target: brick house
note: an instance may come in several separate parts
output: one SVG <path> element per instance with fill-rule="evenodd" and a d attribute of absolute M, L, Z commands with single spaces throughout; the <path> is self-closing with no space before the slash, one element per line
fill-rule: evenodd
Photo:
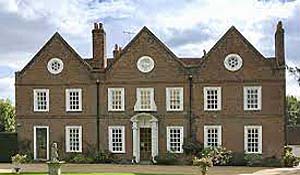
<path fill-rule="evenodd" d="M 202 143 L 207 147 L 223 146 L 235 152 L 258 153 L 266 157 L 273 156 L 280 157 L 285 140 L 284 116 L 285 92 L 285 77 L 284 30 L 280 21 L 275 32 L 275 57 L 269 58 L 264 57 L 235 27 L 231 27 L 210 50 L 200 58 L 179 58 L 145 26 L 122 50 L 117 45 L 113 52 L 114 58 L 106 58 L 106 35 L 102 24 L 95 24 L 92 31 L 93 49 L 93 59 L 82 59 L 59 34 L 55 33 L 52 37 L 20 72 L 16 72 L 16 112 L 18 128 L 18 136 L 20 144 L 26 142 L 35 159 L 48 159 L 51 142 L 57 142 L 62 153 L 74 152 L 78 153 L 91 151 L 108 150 L 115 154 L 130 160 L 134 159 L 138 162 L 152 159 L 156 156 L 167 152 L 178 153 L 183 153 L 182 145 L 189 140 L 196 140 Z"/>

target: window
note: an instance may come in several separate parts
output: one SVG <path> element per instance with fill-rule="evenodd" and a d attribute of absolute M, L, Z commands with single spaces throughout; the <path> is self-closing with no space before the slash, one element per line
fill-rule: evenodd
<path fill-rule="evenodd" d="M 125 102 L 124 97 L 124 88 L 108 88 L 108 111 L 124 111 Z"/>
<path fill-rule="evenodd" d="M 183 109 L 183 88 L 179 87 L 180 88 L 166 88 L 166 103 L 167 111 L 182 111 Z"/>
<path fill-rule="evenodd" d="M 182 149 L 183 143 L 183 127 L 181 126 L 170 126 L 168 127 L 167 128 L 167 149 L 169 152 L 176 153 L 183 153 L 183 147 Z"/>
<path fill-rule="evenodd" d="M 49 89 L 34 89 L 34 111 L 37 112 L 48 112 L 49 110 Z"/>
<path fill-rule="evenodd" d="M 204 110 L 207 111 L 214 111 L 221 110 L 221 87 L 204 87 Z"/>
<path fill-rule="evenodd" d="M 154 99 L 154 88 L 137 88 L 137 100 L 135 105 L 134 108 L 135 111 L 156 111 L 157 108 Z"/>
<path fill-rule="evenodd" d="M 123 126 L 109 126 L 109 150 L 113 153 L 125 153 L 125 127 Z"/>
<path fill-rule="evenodd" d="M 205 126 L 204 127 L 204 146 L 207 147 L 218 147 L 222 145 L 222 127 L 218 125 L 217 126 L 207 125 Z"/>
<path fill-rule="evenodd" d="M 137 63 L 137 67 L 139 71 L 143 73 L 147 73 L 151 72 L 154 68 L 155 64 L 153 59 L 151 57 L 147 56 L 142 56 L 142 57 L 138 59 Z"/>
<path fill-rule="evenodd" d="M 261 86 L 247 86 L 249 87 L 244 87 L 244 110 L 261 110 L 261 100 L 262 102 L 261 95 Z"/>
<path fill-rule="evenodd" d="M 82 127 L 80 126 L 66 126 L 66 152 L 82 152 Z"/>
<path fill-rule="evenodd" d="M 224 65 L 227 70 L 232 71 L 232 72 L 237 71 L 242 67 L 243 63 L 243 61 L 241 57 L 237 54 L 230 54 L 227 56 L 226 57 L 224 61 Z"/>
<path fill-rule="evenodd" d="M 66 89 L 66 111 L 82 111 L 82 90 L 80 89 Z"/>
<path fill-rule="evenodd" d="M 63 68 L 63 63 L 61 59 L 57 58 L 52 58 L 48 63 L 47 67 L 49 72 L 52 74 L 58 74 L 62 72 Z"/>
<path fill-rule="evenodd" d="M 245 126 L 244 129 L 244 144 L 245 152 L 248 153 L 257 153 L 261 154 L 262 152 L 262 126 Z"/>

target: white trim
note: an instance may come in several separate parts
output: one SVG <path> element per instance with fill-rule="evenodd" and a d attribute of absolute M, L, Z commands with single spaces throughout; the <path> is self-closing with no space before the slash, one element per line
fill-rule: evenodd
<path fill-rule="evenodd" d="M 249 126 L 244 126 L 244 150 L 246 154 L 251 154 L 253 153 L 258 154 L 262 154 L 262 149 L 263 141 L 262 139 L 263 135 L 262 130 L 262 126 L 260 125 L 247 125 Z M 248 152 L 248 129 L 258 129 L 259 138 L 258 139 L 258 152 Z"/>
<path fill-rule="evenodd" d="M 204 145 L 205 149 L 206 147 L 210 147 L 208 145 L 208 129 L 217 129 L 218 131 L 218 146 L 221 146 L 222 144 L 222 126 L 220 125 L 204 125 Z"/>
<path fill-rule="evenodd" d="M 49 112 L 49 105 L 50 101 L 49 96 L 49 89 L 33 89 L 33 94 L 34 94 L 33 96 L 34 112 Z M 38 99 L 37 101 L 38 96 L 37 93 L 46 93 L 46 108 L 45 110 L 41 109 L 38 109 Z"/>
<path fill-rule="evenodd" d="M 47 66 L 47 68 L 50 73 L 55 75 L 61 73 L 63 69 L 64 65 L 62 60 L 58 58 L 53 58 L 49 60 Z M 52 63 L 53 63 L 56 62 L 59 64 L 60 64 L 60 68 L 57 70 L 52 69 Z"/>
<path fill-rule="evenodd" d="M 139 71 L 143 73 L 147 73 L 151 72 L 154 68 L 155 64 L 153 59 L 151 57 L 147 56 L 143 56 L 139 58 L 137 62 L 137 67 Z M 149 64 L 145 65 L 143 65 L 144 60 L 148 60 Z M 145 67 L 146 66 L 148 67 Z"/>
<path fill-rule="evenodd" d="M 167 87 L 166 90 L 166 110 L 169 111 L 183 111 L 184 96 L 183 93 L 184 93 L 183 91 L 183 87 Z M 180 100 L 179 109 L 171 109 L 170 104 L 171 106 L 170 99 L 171 101 L 170 97 L 171 99 L 171 94 L 170 94 L 172 90 L 176 91 L 179 90 Z"/>
<path fill-rule="evenodd" d="M 261 110 L 262 108 L 262 86 L 244 86 L 244 110 L 246 111 L 250 111 Z M 247 97 L 247 93 L 249 89 L 252 90 L 253 90 L 257 89 L 258 93 L 257 96 L 258 94 L 258 102 L 257 106 L 259 107 L 255 108 L 248 108 Z"/>
<path fill-rule="evenodd" d="M 222 105 L 222 88 L 220 87 L 205 87 L 203 88 L 204 100 L 204 111 L 219 111 L 223 108 L 221 107 Z M 215 109 L 208 109 L 207 106 L 207 91 L 210 90 L 217 90 L 217 108 Z"/>
<path fill-rule="evenodd" d="M 136 88 L 136 102 L 134 106 L 134 111 L 157 111 L 157 107 L 155 103 L 155 97 L 154 88 Z M 146 91 L 150 91 L 150 108 L 148 109 L 142 109 L 141 106 L 141 92 L 142 90 Z"/>
<path fill-rule="evenodd" d="M 183 153 L 183 147 L 184 133 L 184 129 L 183 131 L 184 127 L 182 126 L 167 126 L 167 151 L 171 153 Z M 180 151 L 172 151 L 170 147 L 170 130 L 173 129 L 179 129 L 180 131 Z"/>
<path fill-rule="evenodd" d="M 108 111 L 124 111 L 125 109 L 125 89 L 123 88 L 108 88 L 108 105 L 107 103 L 108 107 Z M 113 104 L 112 106 L 113 101 L 113 97 L 112 95 L 113 91 L 121 91 L 121 109 L 113 109 Z"/>
<path fill-rule="evenodd" d="M 45 128 L 47 129 L 47 160 L 49 160 L 49 126 L 42 126 L 36 125 L 33 127 L 34 133 L 33 131 L 34 135 L 33 133 L 34 141 L 34 146 L 33 144 L 34 148 L 34 160 L 37 160 L 37 152 L 36 148 L 37 150 L 36 143 L 37 143 L 36 138 L 36 129 L 40 129 Z"/>
<path fill-rule="evenodd" d="M 224 65 L 226 69 L 232 72 L 238 71 L 242 66 L 243 65 L 243 61 L 241 57 L 237 54 L 230 54 L 226 56 L 224 60 Z M 236 60 L 237 58 L 238 64 L 234 67 L 232 67 L 229 62 L 229 59 L 232 58 L 233 56 Z"/>
<path fill-rule="evenodd" d="M 70 88 L 65 90 L 66 94 L 65 96 L 66 100 L 66 111 L 69 112 L 78 112 L 82 111 L 82 89 L 80 88 Z M 70 93 L 72 92 L 78 92 L 79 94 L 79 109 L 70 109 Z"/>
<path fill-rule="evenodd" d="M 125 146 L 125 126 L 110 126 L 108 127 L 109 133 L 108 131 L 109 135 L 108 137 L 109 139 L 109 151 L 113 153 L 126 153 Z M 122 133 L 122 150 L 120 151 L 113 151 L 112 138 L 113 140 L 112 135 L 113 134 L 112 131 L 114 129 L 121 129 Z"/>
<path fill-rule="evenodd" d="M 78 152 L 78 153 L 82 152 L 82 126 L 65 126 L 65 144 L 66 152 Z M 70 149 L 70 129 L 79 129 L 79 149 L 77 151 L 71 150 Z"/>

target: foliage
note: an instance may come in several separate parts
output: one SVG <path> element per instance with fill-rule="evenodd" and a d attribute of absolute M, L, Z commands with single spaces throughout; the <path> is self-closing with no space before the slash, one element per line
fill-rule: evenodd
<path fill-rule="evenodd" d="M 177 158 L 178 160 L 178 155 L 173 153 L 167 152 L 169 153 L 163 154 L 161 154 L 155 157 L 156 163 L 156 164 L 161 165 L 177 165 L 178 163 Z"/>
<path fill-rule="evenodd" d="M 11 157 L 11 159 L 13 164 L 15 165 L 19 165 L 26 162 L 27 155 L 25 155 L 17 154 Z"/>
<path fill-rule="evenodd" d="M 278 159 L 274 156 L 270 157 L 267 157 L 262 160 L 261 166 L 266 167 L 282 167 L 282 163 L 280 159 Z"/>
<path fill-rule="evenodd" d="M 202 175 L 206 175 L 208 170 L 208 168 L 213 166 L 213 162 L 211 158 L 209 157 L 203 157 L 199 159 L 196 156 L 193 160 L 193 165 L 195 166 L 199 166 L 201 169 Z"/>
<path fill-rule="evenodd" d="M 296 97 L 292 96 L 287 96 L 286 100 L 287 100 L 288 119 L 288 125 L 292 126 L 299 125 L 300 125 L 300 99 L 299 101 Z"/>
<path fill-rule="evenodd" d="M 201 158 L 202 157 L 211 157 L 212 161 L 214 165 L 228 165 L 230 163 L 232 156 L 232 152 L 224 147 L 219 147 L 211 148 L 213 147 L 209 147 L 204 149 L 203 149 Z"/>
<path fill-rule="evenodd" d="M 191 142 L 187 141 L 183 146 L 184 153 L 188 155 L 196 156 L 197 157 L 201 157 L 201 156 L 203 149 L 203 143 L 197 142 L 198 141 Z"/>
<path fill-rule="evenodd" d="M 300 87 L 300 68 L 298 67 L 291 67 L 287 66 L 287 70 L 293 75 L 294 75 L 299 84 Z"/>
<path fill-rule="evenodd" d="M 234 152 L 233 151 L 231 160 L 229 164 L 229 165 L 236 166 L 246 166 L 247 163 L 245 159 L 244 160 L 245 156 L 245 153 L 243 152 Z"/>
<path fill-rule="evenodd" d="M 77 154 L 69 160 L 69 162 L 74 163 L 92 163 L 94 161 L 92 157 L 89 157 L 83 154 Z"/>
<path fill-rule="evenodd" d="M 282 159 L 283 157 L 283 165 L 286 167 L 292 167 L 298 165 L 300 161 L 300 159 L 293 154 L 292 152 L 292 148 L 287 146 L 285 146 L 284 149 L 284 153 Z"/>
<path fill-rule="evenodd" d="M 246 162 L 246 165 L 249 166 L 258 166 L 262 164 L 262 155 L 260 154 L 245 154 L 244 158 Z"/>
<path fill-rule="evenodd" d="M 4 125 L 4 131 L 9 132 L 15 132 L 15 109 L 11 102 L 8 99 L 6 100 L 1 99 L 0 102 L 0 124 Z"/>
<path fill-rule="evenodd" d="M 112 153 L 110 151 L 106 150 L 101 150 L 100 152 L 95 155 L 94 162 L 97 163 L 112 163 L 114 159 L 114 157 Z"/>

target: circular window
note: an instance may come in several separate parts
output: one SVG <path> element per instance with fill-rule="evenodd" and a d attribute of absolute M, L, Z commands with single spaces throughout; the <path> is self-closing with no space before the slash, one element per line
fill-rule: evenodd
<path fill-rule="evenodd" d="M 53 74 L 60 74 L 58 73 L 62 72 L 63 68 L 63 63 L 61 59 L 57 58 L 52 58 L 48 63 L 48 71 Z"/>
<path fill-rule="evenodd" d="M 139 58 L 137 62 L 137 66 L 138 70 L 144 73 L 148 73 L 148 72 L 152 71 L 155 65 L 154 66 L 154 61 L 151 57 L 147 56 L 142 56 L 144 57 Z"/>
<path fill-rule="evenodd" d="M 241 57 L 237 54 L 230 54 L 227 56 L 226 57 L 224 61 L 224 65 L 226 68 L 227 69 L 230 71 L 237 71 L 242 67 L 243 61 Z"/>

